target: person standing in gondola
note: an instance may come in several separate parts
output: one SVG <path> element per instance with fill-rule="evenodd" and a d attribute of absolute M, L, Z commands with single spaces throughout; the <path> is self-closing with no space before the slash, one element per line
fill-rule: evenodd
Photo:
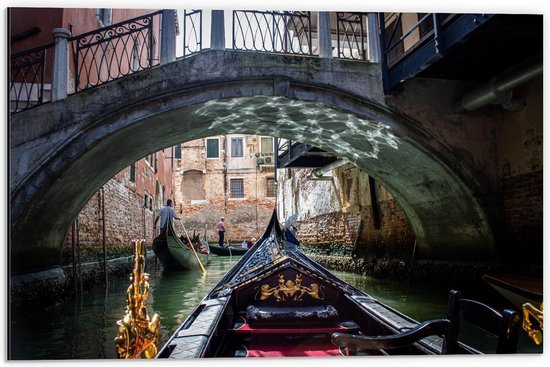
<path fill-rule="evenodd" d="M 166 235 L 166 226 L 169 219 L 173 221 L 175 219 L 179 220 L 180 218 L 176 216 L 175 210 L 172 207 L 172 200 L 168 198 L 166 205 L 160 209 L 158 214 L 156 217 L 154 224 L 154 229 L 155 231 L 160 217 L 160 236 L 163 237 Z"/>
<path fill-rule="evenodd" d="M 219 245 L 220 247 L 224 247 L 224 238 L 225 228 L 224 221 L 224 217 L 221 217 L 220 221 L 218 222 L 217 226 L 219 237 Z"/>

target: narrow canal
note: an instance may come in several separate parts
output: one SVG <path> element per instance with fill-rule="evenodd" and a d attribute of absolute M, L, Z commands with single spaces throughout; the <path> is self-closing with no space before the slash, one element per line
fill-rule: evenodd
<path fill-rule="evenodd" d="M 126 293 L 129 283 L 128 278 L 112 279 L 107 288 L 99 287 L 89 290 L 78 298 L 67 301 L 46 312 L 30 310 L 26 313 L 20 311 L 11 321 L 11 358 L 16 360 L 59 359 L 111 359 L 116 358 L 114 343 L 117 331 L 115 322 L 122 317 L 126 302 Z M 153 310 L 161 316 L 161 328 L 159 345 L 163 345 L 171 334 L 222 276 L 226 272 L 238 261 L 239 257 L 224 257 L 210 256 L 207 266 L 207 275 L 203 275 L 199 272 L 165 273 L 160 269 L 151 268 L 147 270 L 150 274 L 150 286 L 149 311 Z M 341 272 L 334 272 L 340 278 L 375 297 L 394 308 L 420 321 L 445 317 L 448 289 L 438 286 L 413 285 L 392 281 L 375 279 L 359 275 Z M 481 350 L 489 350 L 496 345 L 494 340 L 474 330 L 465 329 L 464 339 L 473 343 Z M 519 352 L 528 353 L 542 353 L 542 347 L 535 347 L 522 332 L 520 337 Z"/>

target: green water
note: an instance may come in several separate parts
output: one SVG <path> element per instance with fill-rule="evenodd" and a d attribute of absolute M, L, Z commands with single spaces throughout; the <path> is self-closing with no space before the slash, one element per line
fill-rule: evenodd
<path fill-rule="evenodd" d="M 113 341 L 117 334 L 116 321 L 122 317 L 126 303 L 126 290 L 129 284 L 127 279 L 112 279 L 107 288 L 99 287 L 89 290 L 78 298 L 65 301 L 54 308 L 45 312 L 38 306 L 25 312 L 17 312 L 11 321 L 10 350 L 10 359 L 36 360 L 41 359 L 106 359 L 117 358 Z M 150 273 L 150 296 L 148 301 L 149 311 L 158 313 L 161 318 L 161 325 L 159 346 L 164 344 L 175 329 L 183 322 L 204 296 L 231 267 L 238 261 L 239 257 L 223 257 L 211 256 L 206 264 L 207 276 L 197 271 L 166 273 L 159 269 L 151 268 L 146 270 Z M 388 280 L 378 280 L 349 273 L 335 272 L 340 278 L 377 298 L 392 307 L 420 321 L 445 317 L 448 290 L 440 286 L 412 285 Z M 493 347 L 494 341 L 474 330 L 466 331 L 464 339 L 479 348 L 489 350 Z M 523 336 L 520 340 L 520 352 L 542 352 L 542 348 L 536 347 Z"/>

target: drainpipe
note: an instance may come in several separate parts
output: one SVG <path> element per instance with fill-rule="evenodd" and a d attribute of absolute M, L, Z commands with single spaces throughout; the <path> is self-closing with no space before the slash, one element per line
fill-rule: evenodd
<path fill-rule="evenodd" d="M 502 108 L 512 111 L 517 111 L 524 107 L 525 103 L 521 100 L 512 98 L 512 89 L 542 74 L 543 70 L 543 62 L 541 60 L 528 67 L 504 77 L 499 78 L 495 78 L 489 82 L 464 94 L 460 99 L 454 102 L 452 108 L 455 113 L 466 111 L 473 111 L 488 104 L 502 104 Z"/>
<path fill-rule="evenodd" d="M 339 159 L 333 162 L 322 167 L 316 169 L 312 171 L 310 175 L 306 178 L 309 180 L 331 180 L 333 176 L 323 176 L 325 173 L 349 163 L 348 159 L 343 158 L 345 159 Z"/>

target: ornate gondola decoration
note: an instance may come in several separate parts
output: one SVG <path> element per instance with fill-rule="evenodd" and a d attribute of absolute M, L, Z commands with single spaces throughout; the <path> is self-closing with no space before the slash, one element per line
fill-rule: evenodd
<path fill-rule="evenodd" d="M 160 326 L 160 319 L 159 315 L 155 313 L 152 318 L 149 318 L 145 304 L 148 297 L 149 289 L 149 274 L 144 272 L 145 260 L 144 254 L 145 248 L 145 240 L 132 241 L 134 250 L 133 261 L 134 265 L 132 275 L 130 276 L 131 284 L 127 291 L 127 304 L 123 319 L 117 321 L 118 329 L 118 335 L 115 339 L 115 344 L 118 358 L 122 359 L 147 358 L 154 358 L 157 353 L 157 349 L 156 344 L 158 337 Z"/>
<path fill-rule="evenodd" d="M 523 314 L 523 323 L 522 327 L 528 334 L 535 344 L 538 345 L 542 344 L 543 332 L 543 304 L 541 304 L 540 309 L 538 309 L 530 303 L 525 303 L 522 308 Z M 533 317 L 540 327 L 540 330 L 533 327 L 533 323 L 530 321 Z"/>
<path fill-rule="evenodd" d="M 257 291 L 255 298 L 257 300 L 266 300 L 273 296 L 278 302 L 291 300 L 294 301 L 301 301 L 303 296 L 307 293 L 311 298 L 321 300 L 325 298 L 322 290 L 323 286 L 313 283 L 308 287 L 302 285 L 302 274 L 297 274 L 294 281 L 289 279 L 285 283 L 284 274 L 278 274 L 278 286 L 272 287 L 268 284 L 264 284 L 254 289 Z"/>
<path fill-rule="evenodd" d="M 315 357 L 348 355 L 344 350 L 351 351 L 354 355 L 444 354 L 449 353 L 445 343 L 453 341 L 453 353 L 478 354 L 482 352 L 451 337 L 449 330 L 450 321 L 439 319 L 420 323 L 348 284 L 303 254 L 289 227 L 281 228 L 275 211 L 265 232 L 262 236 L 218 282 L 174 333 L 160 350 L 156 358 L 184 359 L 188 358 L 267 357 Z M 500 313 L 480 303 L 494 317 L 484 325 L 495 331 L 505 318 Z M 519 322 L 506 327 L 506 334 L 517 334 Z M 365 348 L 353 346 L 357 337 L 368 344 Z"/>

